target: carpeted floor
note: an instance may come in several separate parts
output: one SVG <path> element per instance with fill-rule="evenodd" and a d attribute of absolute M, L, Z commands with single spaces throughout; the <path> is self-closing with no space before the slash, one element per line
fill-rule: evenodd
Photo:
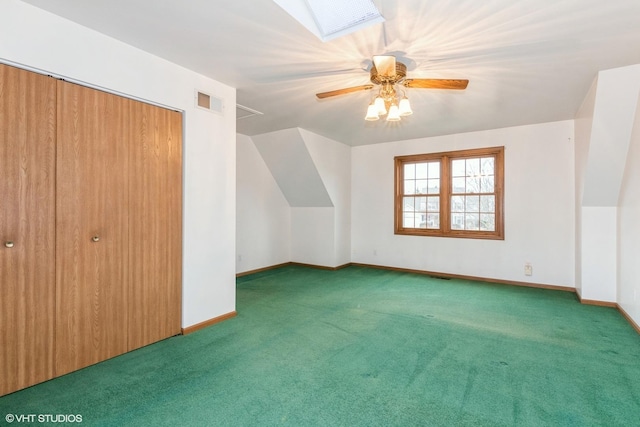
<path fill-rule="evenodd" d="M 0 426 L 6 426 L 6 414 L 80 414 L 83 425 L 98 426 L 461 426 L 640 426 L 640 336 L 615 309 L 578 304 L 573 293 L 457 280 L 445 280 L 419 275 L 356 267 L 333 271 L 290 266 L 237 279 L 237 317 L 187 336 L 175 337 L 31 388 L 0 398 Z"/>

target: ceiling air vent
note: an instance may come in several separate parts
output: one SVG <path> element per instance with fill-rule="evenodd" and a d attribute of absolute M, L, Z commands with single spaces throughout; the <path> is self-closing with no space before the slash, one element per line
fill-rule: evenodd
<path fill-rule="evenodd" d="M 224 104 L 222 99 L 213 96 L 206 93 L 200 91 L 196 91 L 196 107 L 220 114 L 223 114 L 224 108 Z"/>
<path fill-rule="evenodd" d="M 236 104 L 236 120 L 244 119 L 247 118 L 258 115 L 263 115 L 263 113 L 259 111 L 250 108 L 239 104 Z"/>

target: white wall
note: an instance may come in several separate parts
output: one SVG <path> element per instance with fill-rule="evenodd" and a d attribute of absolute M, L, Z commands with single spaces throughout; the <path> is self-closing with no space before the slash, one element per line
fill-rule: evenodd
<path fill-rule="evenodd" d="M 320 266 L 331 267 L 335 266 L 335 207 L 293 207 L 291 210 L 291 261 L 295 262 Z"/>
<path fill-rule="evenodd" d="M 184 122 L 183 279 L 183 328 L 235 310 L 235 273 L 234 269 L 235 225 L 235 90 L 208 78 L 44 11 L 16 0 L 3 0 L 0 4 L 0 61 L 22 65 L 76 81 L 183 111 Z M 223 116 L 194 108 L 194 90 L 201 90 L 223 99 L 226 109 Z"/>
<path fill-rule="evenodd" d="M 577 205 L 576 222 L 579 231 L 576 251 L 578 278 L 577 289 L 581 299 L 617 303 L 619 237 L 618 232 L 618 204 L 630 146 L 640 89 L 640 65 L 600 71 L 577 115 L 576 125 L 576 148 L 575 152 Z"/>
<path fill-rule="evenodd" d="M 350 206 L 351 200 L 350 185 L 351 147 L 305 130 L 294 128 L 251 137 L 238 135 L 237 253 L 238 259 L 236 272 L 241 273 L 289 261 L 327 267 L 336 267 L 350 262 L 351 216 Z M 283 231 L 288 226 L 288 232 Z"/>
<path fill-rule="evenodd" d="M 617 232 L 618 240 L 618 269 L 617 302 L 634 321 L 640 326 L 640 192 L 640 96 L 636 104 L 636 111 L 633 129 L 618 206 L 618 228 Z"/>
<path fill-rule="evenodd" d="M 330 197 L 335 208 L 334 213 L 334 259 L 328 266 L 335 267 L 349 263 L 351 259 L 351 147 L 305 130 L 299 129 L 304 141 Z"/>
<path fill-rule="evenodd" d="M 616 251 L 617 211 L 616 207 L 599 207 L 583 206 L 581 210 L 581 238 L 582 246 L 577 251 L 581 259 L 582 271 L 581 291 L 579 293 L 580 298 L 587 301 L 616 302 L 617 250 Z"/>
<path fill-rule="evenodd" d="M 352 151 L 352 262 L 382 265 L 495 279 L 574 287 L 574 215 L 575 211 L 574 178 L 573 121 L 558 122 L 356 147 Z M 393 219 L 394 177 L 394 156 L 505 145 L 505 241 L 394 235 Z M 524 262 L 533 263 L 533 276 L 524 276 Z"/>
<path fill-rule="evenodd" d="M 237 257 L 236 262 L 236 272 L 241 273 L 284 263 L 291 261 L 291 210 L 287 201 L 250 137 L 238 133 L 236 150 L 237 155 L 236 246 Z"/>
<path fill-rule="evenodd" d="M 582 104 L 577 114 L 574 122 L 575 142 L 575 158 L 574 162 L 575 174 L 575 207 L 576 205 L 575 220 L 576 239 L 575 243 L 576 251 L 575 274 L 575 283 L 578 294 L 582 294 L 582 256 L 581 252 L 582 244 L 582 203 L 584 184 L 584 178 L 589 150 L 589 143 L 591 139 L 591 131 L 593 123 L 593 115 L 595 107 L 596 92 L 597 86 L 597 79 L 595 79 Z"/>

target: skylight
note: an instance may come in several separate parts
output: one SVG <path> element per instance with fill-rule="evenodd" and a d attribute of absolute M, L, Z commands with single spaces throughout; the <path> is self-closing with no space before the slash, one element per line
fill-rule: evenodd
<path fill-rule="evenodd" d="M 385 21 L 371 0 L 273 0 L 282 8 L 323 41 L 328 41 L 364 28 L 370 25 Z"/>

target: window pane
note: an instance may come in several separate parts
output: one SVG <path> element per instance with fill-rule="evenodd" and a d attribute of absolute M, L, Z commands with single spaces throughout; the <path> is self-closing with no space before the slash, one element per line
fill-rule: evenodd
<path fill-rule="evenodd" d="M 481 179 L 481 192 L 484 193 L 493 193 L 494 191 L 494 177 L 492 176 L 483 176 Z"/>
<path fill-rule="evenodd" d="M 415 178 L 415 164 L 411 163 L 409 164 L 405 164 L 404 167 L 404 179 L 411 179 Z"/>
<path fill-rule="evenodd" d="M 416 194 L 427 194 L 428 186 L 428 180 L 424 179 L 422 180 L 416 180 Z"/>
<path fill-rule="evenodd" d="M 470 177 L 476 177 L 480 175 L 480 161 L 479 157 L 474 159 L 467 159 L 466 162 L 466 172 L 465 176 Z"/>
<path fill-rule="evenodd" d="M 453 213 L 451 216 L 451 229 L 454 230 L 464 230 L 464 214 L 457 213 Z"/>
<path fill-rule="evenodd" d="M 489 213 L 494 213 L 495 211 L 495 196 L 491 195 L 482 195 L 484 196 L 480 196 L 480 212 Z"/>
<path fill-rule="evenodd" d="M 426 217 L 426 215 L 424 214 L 417 215 L 419 214 L 416 215 L 416 228 L 427 228 Z"/>
<path fill-rule="evenodd" d="M 436 197 L 432 196 L 427 198 L 427 211 L 430 212 L 439 212 L 440 208 L 439 199 L 439 197 Z"/>
<path fill-rule="evenodd" d="M 465 191 L 465 183 L 466 179 L 463 177 L 459 178 L 453 178 L 452 187 L 452 192 L 455 193 L 464 193 Z"/>
<path fill-rule="evenodd" d="M 465 184 L 466 184 L 465 192 L 469 194 L 478 193 L 480 192 L 480 179 L 477 177 L 467 177 L 466 180 Z"/>
<path fill-rule="evenodd" d="M 466 214 L 465 215 L 465 221 L 464 228 L 467 230 L 478 230 L 479 228 L 479 214 L 472 214 L 468 213 Z"/>
<path fill-rule="evenodd" d="M 415 194 L 415 180 L 405 180 L 404 183 L 404 194 Z"/>
<path fill-rule="evenodd" d="M 485 176 L 490 175 L 494 175 L 494 160 L 493 156 L 488 158 L 482 158 L 481 161 L 481 175 Z"/>
<path fill-rule="evenodd" d="M 405 212 L 403 216 L 403 227 L 406 228 L 415 228 L 415 224 L 414 220 L 415 216 L 414 214 L 407 213 Z"/>
<path fill-rule="evenodd" d="M 415 165 L 415 175 L 416 179 L 424 179 L 428 178 L 428 163 L 418 163 L 416 164 Z"/>
<path fill-rule="evenodd" d="M 439 229 L 440 225 L 440 217 L 438 213 L 428 213 L 427 216 L 427 220 L 426 224 L 427 228 L 432 229 Z"/>
<path fill-rule="evenodd" d="M 426 197 L 416 197 L 415 200 L 415 211 L 418 212 L 426 212 L 427 208 L 427 206 Z"/>
<path fill-rule="evenodd" d="M 411 211 L 415 210 L 415 198 L 413 197 L 404 197 L 403 200 L 403 211 Z"/>
<path fill-rule="evenodd" d="M 465 211 L 468 212 L 474 213 L 475 212 L 479 212 L 479 196 L 466 196 L 465 205 Z"/>
<path fill-rule="evenodd" d="M 438 162 L 430 162 L 429 165 L 428 174 L 428 178 L 440 178 L 440 163 Z"/>
<path fill-rule="evenodd" d="M 438 194 L 440 191 L 440 180 L 438 179 L 429 179 L 428 182 L 428 189 L 427 193 L 430 194 Z"/>
<path fill-rule="evenodd" d="M 480 217 L 480 230 L 485 231 L 495 231 L 495 215 L 491 214 L 481 214 Z"/>
<path fill-rule="evenodd" d="M 453 160 L 451 163 L 452 173 L 452 177 L 463 177 L 466 175 L 465 172 L 465 161 L 463 160 Z"/>
<path fill-rule="evenodd" d="M 465 208 L 465 196 L 452 196 L 451 199 L 451 211 L 454 212 L 464 212 Z"/>

